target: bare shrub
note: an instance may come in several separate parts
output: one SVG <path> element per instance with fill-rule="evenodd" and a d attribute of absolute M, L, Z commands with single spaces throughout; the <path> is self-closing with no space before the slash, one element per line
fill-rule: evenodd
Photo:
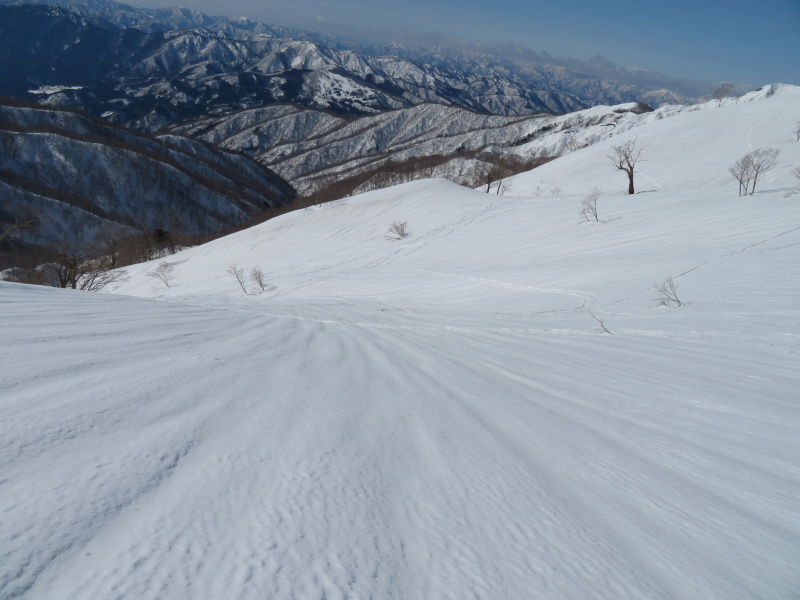
<path fill-rule="evenodd" d="M 167 287 L 171 287 L 172 280 L 173 280 L 174 264 L 163 260 L 154 270 L 147 272 L 147 276 L 157 280 L 164 284 Z"/>
<path fill-rule="evenodd" d="M 796 141 L 800 141 L 800 121 L 796 122 L 794 131 L 793 131 L 796 137 Z"/>
<path fill-rule="evenodd" d="M 394 221 L 389 227 L 386 235 L 386 239 L 392 241 L 396 241 L 408 237 L 409 233 L 407 225 L 407 222 Z"/>
<path fill-rule="evenodd" d="M 604 323 L 604 319 L 598 317 L 593 313 L 591 311 L 587 311 L 594 320 L 598 323 L 601 329 L 596 330 L 600 333 L 612 335 L 614 334 L 609 330 L 607 328 Z"/>
<path fill-rule="evenodd" d="M 77 284 L 78 289 L 89 291 L 100 291 L 109 285 L 115 283 L 127 281 L 129 277 L 126 270 L 112 270 L 112 258 L 105 256 L 86 263 L 83 268 L 83 272 L 78 279 Z"/>
<path fill-rule="evenodd" d="M 260 267 L 256 266 L 251 269 L 249 275 L 252 282 L 259 287 L 262 292 L 266 290 L 267 285 L 266 281 L 266 277 L 264 273 Z"/>
<path fill-rule="evenodd" d="M 561 195 L 562 191 L 562 188 L 558 186 L 557 186 L 550 190 L 551 195 L 556 196 L 557 196 Z"/>
<path fill-rule="evenodd" d="M 597 206 L 597 201 L 600 195 L 600 191 L 596 186 L 582 202 L 580 215 L 588 222 L 599 222 Z"/>
<path fill-rule="evenodd" d="M 235 278 L 245 295 L 249 295 L 245 284 L 244 269 L 238 269 L 236 263 L 232 263 L 228 268 L 226 272 Z"/>
<path fill-rule="evenodd" d="M 663 282 L 654 284 L 653 288 L 657 293 L 656 300 L 659 306 L 676 307 L 682 306 L 682 303 L 677 294 L 677 285 L 672 276 L 668 276 Z"/>

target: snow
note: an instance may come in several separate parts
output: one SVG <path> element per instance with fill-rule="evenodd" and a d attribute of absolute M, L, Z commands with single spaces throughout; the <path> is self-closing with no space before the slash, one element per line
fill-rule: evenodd
<path fill-rule="evenodd" d="M 548 164 L 548 178 L 576 195 L 503 197 L 467 190 L 443 180 L 420 181 L 296 212 L 168 258 L 176 265 L 170 288 L 147 276 L 158 263 L 129 267 L 130 280 L 108 295 L 0 284 L 0 597 L 33 599 L 406 598 L 794 599 L 800 586 L 800 303 L 800 198 L 783 168 L 753 196 L 737 197 L 734 179 L 717 173 L 740 150 L 722 147 L 752 124 L 751 141 L 781 147 L 783 160 L 795 160 L 793 142 L 768 132 L 798 120 L 791 107 L 778 116 L 788 92 L 676 116 L 639 127 L 638 138 L 651 144 L 648 170 L 664 189 L 632 196 L 605 192 L 599 199 L 600 224 L 580 223 L 580 202 L 605 171 L 592 163 L 593 146 Z M 258 265 L 267 276 L 268 291 L 244 295 L 226 269 L 234 263 L 246 272 Z M 669 275 L 676 277 L 682 308 L 658 307 L 652 286 Z M 680 165 L 694 136 L 715 151 Z M 394 242 L 384 237 L 392 221 L 407 221 L 410 237 Z M 606 188 L 622 187 L 621 174 L 612 172 Z M 600 333 L 591 311 L 613 335 Z"/>
<path fill-rule="evenodd" d="M 779 148 L 782 152 L 778 168 L 767 176 L 767 182 L 791 179 L 790 170 L 800 164 L 800 148 L 793 130 L 800 119 L 800 87 L 787 85 L 771 85 L 746 95 L 740 99 L 728 98 L 721 105 L 716 101 L 688 107 L 667 106 L 639 116 L 640 125 L 631 127 L 624 132 L 563 157 L 538 169 L 516 176 L 510 180 L 513 193 L 521 195 L 534 194 L 538 185 L 544 194 L 559 186 L 564 193 L 589 193 L 594 186 L 605 192 L 615 193 L 627 191 L 627 175 L 610 167 L 609 155 L 612 147 L 633 140 L 643 149 L 642 160 L 637 166 L 636 191 L 651 191 L 669 189 L 687 189 L 728 184 L 733 179 L 727 170 L 745 154 L 758 148 Z M 544 139 L 525 146 L 527 150 L 540 150 L 548 140 Z"/>
<path fill-rule="evenodd" d="M 53 86 L 43 85 L 38 88 L 34 89 L 28 90 L 29 93 L 37 95 L 50 95 L 64 91 L 71 90 L 78 90 L 83 89 L 84 86 L 71 86 L 59 85 Z"/>

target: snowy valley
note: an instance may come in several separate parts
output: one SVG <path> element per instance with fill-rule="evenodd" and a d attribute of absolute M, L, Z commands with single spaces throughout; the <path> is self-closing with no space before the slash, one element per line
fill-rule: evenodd
<path fill-rule="evenodd" d="M 442 179 L 422 180 L 300 210 L 158 261 L 128 267 L 130 279 L 104 294 L 0 283 L 0 597 L 45 600 L 115 598 L 194 600 L 289 598 L 791 600 L 800 590 L 800 219 L 799 144 L 793 131 L 800 118 L 800 87 L 774 85 L 735 100 L 631 116 L 617 134 L 578 141 L 592 144 L 509 180 L 505 196 L 471 190 Z M 728 168 L 757 147 L 780 150 L 777 166 L 762 177 L 754 195 L 739 196 Z M 627 196 L 625 176 L 607 160 L 614 146 L 631 140 L 644 150 L 635 177 L 639 193 Z M 660 306 L 654 286 L 672 276 L 681 307 Z M 581 218 L 582 201 L 597 187 L 598 223 Z M 391 224 L 406 225 L 407 236 L 390 235 Z"/>

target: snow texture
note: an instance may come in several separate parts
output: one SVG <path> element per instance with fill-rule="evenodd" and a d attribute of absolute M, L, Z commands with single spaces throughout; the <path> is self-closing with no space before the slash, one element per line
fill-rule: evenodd
<path fill-rule="evenodd" d="M 548 180 L 577 195 L 501 197 L 467 190 L 443 180 L 420 181 L 300 211 L 174 256 L 174 278 L 169 288 L 148 275 L 157 263 L 130 267 L 131 279 L 110 295 L 0 284 L 0 597 L 43 600 L 117 598 L 188 600 L 316 598 L 528 598 L 790 600 L 800 591 L 800 279 L 800 199 L 787 172 L 800 158 L 789 127 L 799 116 L 796 89 L 655 122 L 639 130 L 658 191 L 630 196 L 607 192 L 598 199 L 600 223 L 580 223 L 581 195 L 608 171 L 600 143 L 546 165 Z M 782 163 L 754 196 L 740 197 L 725 168 L 743 151 L 727 144 L 739 138 L 780 148 Z M 259 266 L 268 287 L 245 295 L 226 269 L 234 263 L 246 271 Z M 683 307 L 658 307 L 651 285 L 673 275 Z M 409 237 L 391 242 L 384 236 L 393 221 L 408 222 Z M 612 170 L 606 188 L 624 184 Z M 533 182 L 539 170 L 517 179 Z"/>

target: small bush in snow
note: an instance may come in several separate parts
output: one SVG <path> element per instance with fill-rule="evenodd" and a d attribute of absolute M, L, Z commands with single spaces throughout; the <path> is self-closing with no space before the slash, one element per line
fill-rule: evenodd
<path fill-rule="evenodd" d="M 162 261 L 157 268 L 147 273 L 147 276 L 162 282 L 167 287 L 171 287 L 172 277 L 173 279 L 174 263 Z"/>
<path fill-rule="evenodd" d="M 250 270 L 250 278 L 256 286 L 258 286 L 262 292 L 266 290 L 266 277 L 264 273 L 260 267 L 256 266 Z"/>
<path fill-rule="evenodd" d="M 238 269 L 236 263 L 232 263 L 227 269 L 227 273 L 234 277 L 246 296 L 248 292 L 245 284 L 244 269 Z"/>
<path fill-rule="evenodd" d="M 672 276 L 668 276 L 663 282 L 654 284 L 653 288 L 657 293 L 656 300 L 659 306 L 676 307 L 682 306 L 682 303 L 677 294 L 677 285 Z"/>
<path fill-rule="evenodd" d="M 600 193 L 599 189 L 595 187 L 583 201 L 581 207 L 581 216 L 588 222 L 599 222 L 597 203 Z"/>
<path fill-rule="evenodd" d="M 389 227 L 386 236 L 385 236 L 387 240 L 394 241 L 402 239 L 408 237 L 409 233 L 407 225 L 407 222 L 394 221 Z"/>
<path fill-rule="evenodd" d="M 603 333 L 613 335 L 611 331 L 607 329 L 604 323 L 604 319 L 596 316 L 595 314 L 590 311 L 588 311 L 590 315 L 599 325 L 598 333 Z"/>

